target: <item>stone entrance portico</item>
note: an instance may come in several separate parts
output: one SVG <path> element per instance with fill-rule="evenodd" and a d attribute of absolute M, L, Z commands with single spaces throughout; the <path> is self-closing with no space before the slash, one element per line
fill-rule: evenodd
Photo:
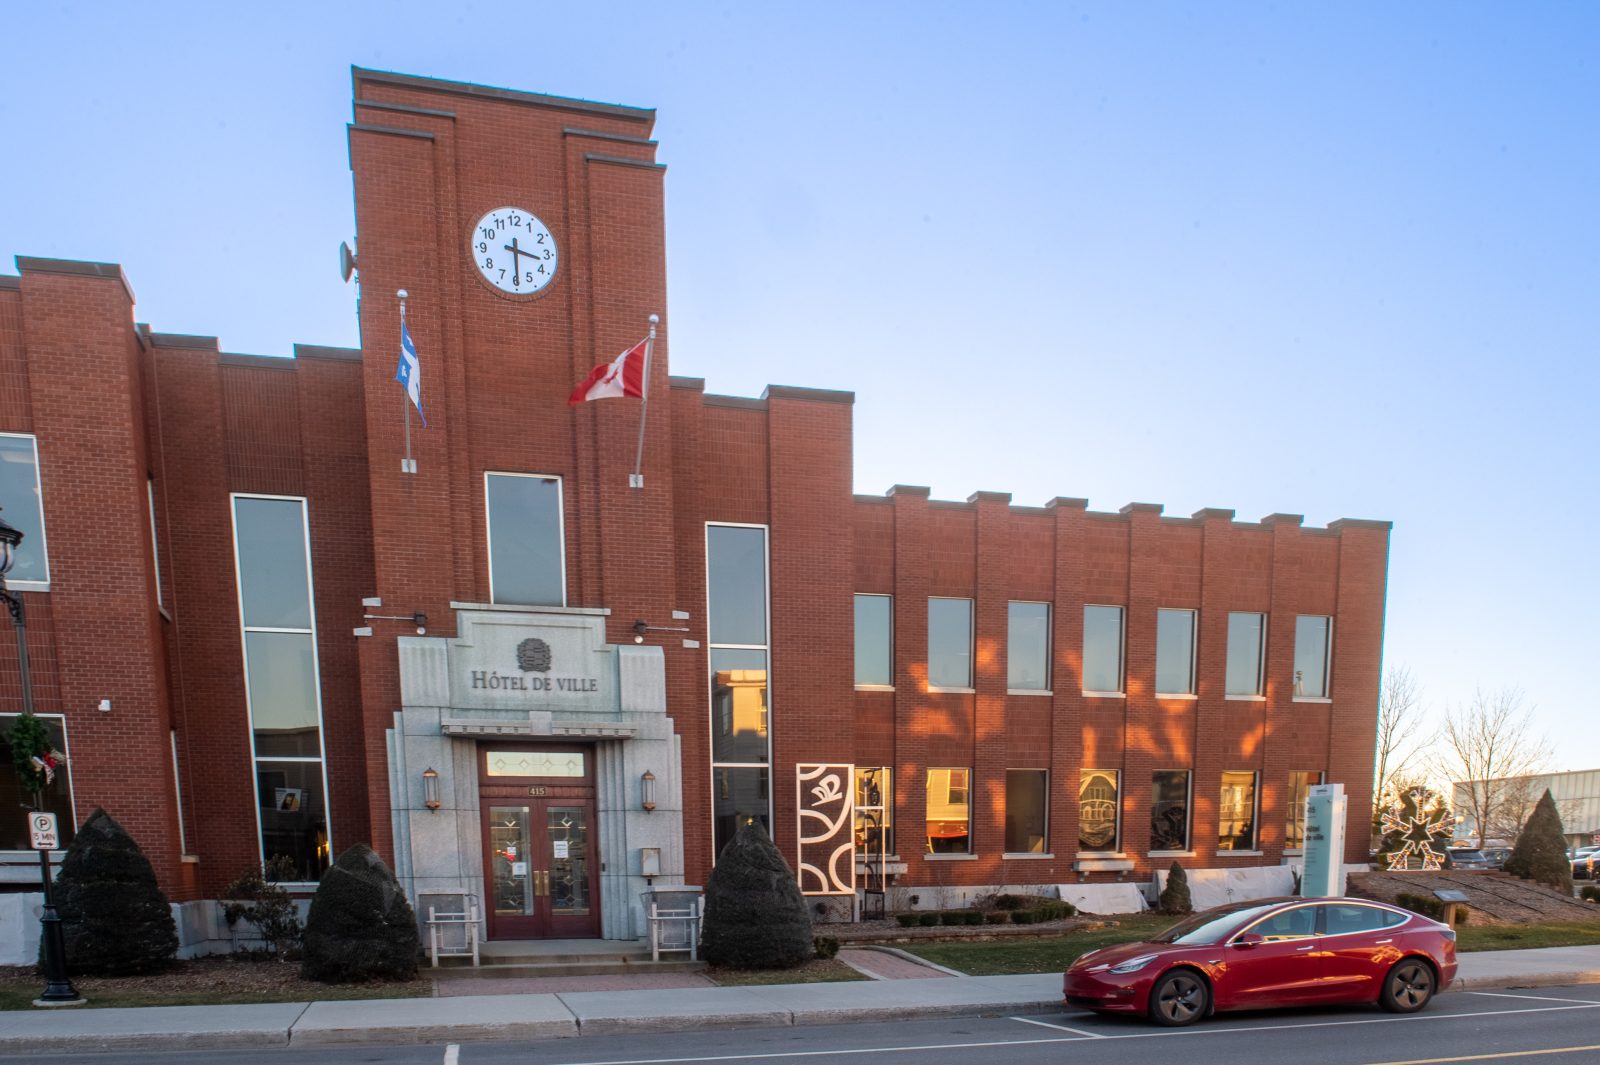
<path fill-rule="evenodd" d="M 593 753 L 601 937 L 626 940 L 643 937 L 641 848 L 659 848 L 660 874 L 652 878 L 657 887 L 683 883 L 683 826 L 680 746 L 666 711 L 664 659 L 660 647 L 605 644 L 605 610 L 455 603 L 458 637 L 401 637 L 398 642 L 401 706 L 386 736 L 397 877 L 413 901 L 432 893 L 467 892 L 483 907 L 493 904 L 485 882 L 478 779 L 480 742 L 578 745 Z M 641 779 L 647 771 L 656 778 L 655 810 L 642 808 Z M 437 771 L 439 809 L 427 808 L 424 771 Z"/>

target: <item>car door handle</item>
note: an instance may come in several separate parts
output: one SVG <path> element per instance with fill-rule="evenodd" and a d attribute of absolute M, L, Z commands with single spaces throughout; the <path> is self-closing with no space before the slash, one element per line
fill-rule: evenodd
<path fill-rule="evenodd" d="M 1392 939 L 1382 939 L 1375 942 L 1380 945 L 1392 943 Z"/>
<path fill-rule="evenodd" d="M 1308 945 L 1295 948 L 1295 952 L 1303 952 L 1313 950 L 1315 946 L 1314 944 L 1308 944 Z"/>

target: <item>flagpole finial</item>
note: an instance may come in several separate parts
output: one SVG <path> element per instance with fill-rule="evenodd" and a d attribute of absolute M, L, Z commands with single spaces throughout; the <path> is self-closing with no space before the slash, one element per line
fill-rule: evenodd
<path fill-rule="evenodd" d="M 406 289 L 401 289 L 397 291 L 397 299 L 404 300 L 408 298 L 408 293 Z"/>
<path fill-rule="evenodd" d="M 659 315 L 653 313 L 648 316 L 648 322 L 652 325 L 657 325 L 660 320 Z"/>

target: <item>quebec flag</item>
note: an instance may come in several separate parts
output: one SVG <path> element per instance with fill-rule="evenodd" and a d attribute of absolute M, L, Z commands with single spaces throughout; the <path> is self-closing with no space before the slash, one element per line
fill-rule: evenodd
<path fill-rule="evenodd" d="M 402 383 L 410 400 L 417 410 L 425 428 L 427 423 L 420 399 L 420 366 L 417 351 L 403 320 L 402 323 L 401 351 L 395 379 Z"/>

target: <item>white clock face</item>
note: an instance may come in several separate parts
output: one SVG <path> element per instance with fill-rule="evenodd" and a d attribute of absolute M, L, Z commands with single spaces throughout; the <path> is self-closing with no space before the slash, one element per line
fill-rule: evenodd
<path fill-rule="evenodd" d="M 542 221 L 530 211 L 515 207 L 501 207 L 487 213 L 478 221 L 469 238 L 469 255 L 481 277 L 496 289 L 513 295 L 531 295 L 541 291 L 553 281 L 558 267 L 558 254 L 554 238 Z"/>

